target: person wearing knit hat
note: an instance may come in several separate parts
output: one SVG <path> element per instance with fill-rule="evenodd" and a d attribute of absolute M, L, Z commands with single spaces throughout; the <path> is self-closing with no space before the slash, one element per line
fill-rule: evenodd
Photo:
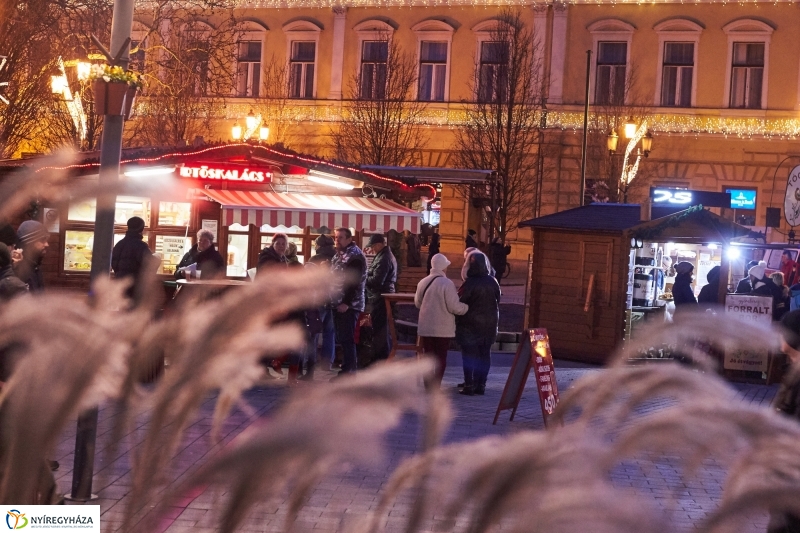
<path fill-rule="evenodd" d="M 44 288 L 43 274 L 40 267 L 49 247 L 48 241 L 50 235 L 42 223 L 32 220 L 26 220 L 20 224 L 17 230 L 17 242 L 22 254 L 22 259 L 15 268 L 17 277 L 27 284 L 30 292 L 41 292 Z"/>
<path fill-rule="evenodd" d="M 677 314 L 680 308 L 681 312 L 696 309 L 698 304 L 691 285 L 693 280 L 692 276 L 693 264 L 686 261 L 682 261 L 675 264 L 674 268 L 677 274 L 673 286 L 673 297 Z"/>
<path fill-rule="evenodd" d="M 149 247 L 143 240 L 144 221 L 141 217 L 133 216 L 127 222 L 128 230 L 123 238 L 114 247 L 112 251 L 112 259 L 111 263 L 115 278 L 119 279 L 127 277 L 134 279 L 134 283 L 128 288 L 126 295 L 132 298 L 138 289 L 137 285 L 144 266 L 151 254 Z"/>
<path fill-rule="evenodd" d="M 0 242 L 0 302 L 7 301 L 16 296 L 27 292 L 28 288 L 15 274 L 12 268 L 11 252 L 5 243 Z"/>
<path fill-rule="evenodd" d="M 766 273 L 767 263 L 761 260 L 757 265 L 751 268 L 748 272 L 752 287 L 751 295 L 770 297 L 773 299 L 772 308 L 772 316 L 773 320 L 778 320 L 782 315 L 782 309 L 779 304 L 781 303 L 783 296 L 783 292 Z"/>
<path fill-rule="evenodd" d="M 431 258 L 431 273 L 418 283 L 414 302 L 416 307 L 420 309 L 418 323 L 418 333 L 422 346 L 423 354 L 433 357 L 436 363 L 433 380 L 425 383 L 440 385 L 446 368 L 447 352 L 456 332 L 455 315 L 464 315 L 468 310 L 468 306 L 460 301 L 455 285 L 446 275 L 446 271 L 451 262 L 441 252 Z"/>

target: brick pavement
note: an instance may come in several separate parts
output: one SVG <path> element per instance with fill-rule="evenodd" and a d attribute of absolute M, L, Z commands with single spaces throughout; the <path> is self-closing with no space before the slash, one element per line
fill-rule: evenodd
<path fill-rule="evenodd" d="M 386 464 L 371 468 L 344 469 L 329 476 L 313 490 L 296 526 L 298 530 L 333 531 L 362 517 L 377 504 L 380 490 L 398 463 L 419 449 L 419 423 L 415 416 L 407 415 L 399 426 L 386 436 Z M 664 457 L 653 460 L 627 461 L 611 472 L 611 479 L 618 487 L 629 487 L 638 494 L 652 499 L 654 503 L 670 511 L 670 518 L 675 531 L 692 531 L 696 520 L 715 507 L 720 498 L 724 469 L 712 462 L 704 463 L 693 480 L 685 481 L 676 467 L 676 462 Z M 510 411 L 502 413 L 496 426 L 491 424 L 507 376 L 510 355 L 495 356 L 485 396 L 464 397 L 455 394 L 454 385 L 460 381 L 460 356 L 452 352 L 443 384 L 453 393 L 454 419 L 445 439 L 448 443 L 544 427 L 535 390 L 530 387 L 525 391 L 514 421 L 508 422 Z M 213 398 L 206 401 L 197 420 L 189 429 L 168 475 L 175 483 L 214 455 L 223 446 L 251 424 L 280 406 L 287 393 L 286 387 L 261 387 L 247 392 L 246 399 L 253 408 L 251 415 L 236 410 L 223 425 L 220 444 L 212 446 L 209 439 Z M 120 531 L 123 510 L 129 498 L 130 483 L 129 474 L 130 456 L 143 435 L 143 425 L 133 428 L 112 459 L 108 454 L 107 442 L 114 412 L 109 407 L 100 410 L 97 463 L 94 490 L 99 494 L 102 516 L 102 531 Z M 159 531 L 201 533 L 215 531 L 214 503 L 224 496 L 209 488 L 188 496 L 168 513 Z M 287 508 L 286 501 L 270 501 L 258 505 L 243 525 L 241 531 L 283 531 Z M 67 492 L 71 483 L 75 426 L 71 424 L 58 445 L 54 456 L 62 465 L 56 480 L 63 492 Z M 778 386 L 736 384 L 742 403 L 765 405 L 773 398 Z M 565 391 L 573 381 L 588 373 L 602 371 L 597 368 L 557 361 L 558 390 Z M 405 506 L 412 496 L 406 494 L 401 497 L 382 522 L 385 531 L 399 530 L 404 524 Z M 767 514 L 751 516 L 742 531 L 766 531 Z"/>

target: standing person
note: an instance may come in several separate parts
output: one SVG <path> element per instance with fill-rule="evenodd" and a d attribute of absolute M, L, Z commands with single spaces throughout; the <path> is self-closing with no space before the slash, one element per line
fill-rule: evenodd
<path fill-rule="evenodd" d="M 338 228 L 335 233 L 335 239 L 337 252 L 332 261 L 331 270 L 344 276 L 343 283 L 340 294 L 335 303 L 335 310 L 334 319 L 337 341 L 341 345 L 343 358 L 342 369 L 338 376 L 354 373 L 357 369 L 357 354 L 355 340 L 355 333 L 359 314 L 365 310 L 364 295 L 367 270 L 366 265 L 366 260 L 361 249 L 354 243 L 352 233 L 349 228 Z"/>
<path fill-rule="evenodd" d="M 753 288 L 750 294 L 757 296 L 768 296 L 772 298 L 772 319 L 777 321 L 780 311 L 779 305 L 783 294 L 781 290 L 773 281 L 770 277 L 766 276 L 766 262 L 760 261 L 757 265 L 749 270 L 750 281 Z"/>
<path fill-rule="evenodd" d="M 365 284 L 368 305 L 370 309 L 373 331 L 373 338 L 374 360 L 384 360 L 388 358 L 391 348 L 391 340 L 389 334 L 387 311 L 383 295 L 394 293 L 397 276 L 397 264 L 396 259 L 387 245 L 383 235 L 376 234 L 371 236 L 368 245 L 376 254 L 368 269 Z"/>
<path fill-rule="evenodd" d="M 192 247 L 183 257 L 176 270 L 175 275 L 176 280 L 185 278 L 185 271 L 179 270 L 192 264 L 196 264 L 196 270 L 200 270 L 202 279 L 212 279 L 225 276 L 225 262 L 220 254 L 213 245 L 213 233 L 207 229 L 201 229 L 196 236 L 196 243 Z"/>
<path fill-rule="evenodd" d="M 490 262 L 495 272 L 495 277 L 499 285 L 506 269 L 507 263 L 507 257 L 511 251 L 511 246 L 509 245 L 504 246 L 499 237 L 495 237 L 492 241 L 489 252 Z"/>
<path fill-rule="evenodd" d="M 478 248 L 478 243 L 475 238 L 476 234 L 477 234 L 475 230 L 469 228 L 467 236 L 465 239 L 465 248 Z"/>
<path fill-rule="evenodd" d="M 720 266 L 715 266 L 708 272 L 707 277 L 708 283 L 702 287 L 697 299 L 700 310 L 704 311 L 708 309 L 713 309 L 719 306 L 718 300 L 720 280 Z"/>
<path fill-rule="evenodd" d="M 489 271 L 491 276 L 495 278 L 495 270 L 491 266 L 489 259 L 483 252 L 476 248 L 467 248 L 464 252 L 465 263 L 462 266 L 461 273 L 461 277 L 462 281 L 466 281 L 467 277 L 467 273 L 470 265 L 469 260 L 470 255 L 474 253 L 483 255 L 489 266 Z"/>
<path fill-rule="evenodd" d="M 468 256 L 469 265 L 466 280 L 459 290 L 460 301 L 468 306 L 468 311 L 462 316 L 456 317 L 456 339 L 461 347 L 465 381 L 461 393 L 467 395 L 484 394 L 491 363 L 491 347 L 497 336 L 499 320 L 500 287 L 494 277 L 490 275 L 489 259 L 482 253 L 474 252 Z"/>
<path fill-rule="evenodd" d="M 674 267 L 677 274 L 673 286 L 672 290 L 675 307 L 675 314 L 679 311 L 697 309 L 697 300 L 694 295 L 691 285 L 693 278 L 692 274 L 694 266 L 685 260 L 677 263 Z"/>
<path fill-rule="evenodd" d="M 446 275 L 446 270 L 450 262 L 443 254 L 435 254 L 431 260 L 431 273 L 417 284 L 414 303 L 419 310 L 418 331 L 424 354 L 434 357 L 436 362 L 434 382 L 440 386 L 446 367 L 447 353 L 451 340 L 455 337 L 456 331 L 455 315 L 463 315 L 469 310 L 468 305 L 461 302 L 454 284 Z"/>
<path fill-rule="evenodd" d="M 430 246 L 429 244 L 428 254 L 426 268 L 427 266 L 427 272 L 429 275 L 432 267 L 432 257 L 439 253 L 440 249 L 440 237 L 438 233 L 434 233 L 431 235 Z"/>
<path fill-rule="evenodd" d="M 258 273 L 261 273 L 263 269 L 278 268 L 288 268 L 288 261 L 286 257 L 286 253 L 288 248 L 288 237 L 282 233 L 275 233 L 271 240 L 271 245 L 263 249 L 259 255 L 257 265 Z"/>
<path fill-rule="evenodd" d="M 133 282 L 126 292 L 128 298 L 133 298 L 142 288 L 139 283 L 142 273 L 142 269 L 151 253 L 149 247 L 143 240 L 143 232 L 146 224 L 142 218 L 135 216 L 127 220 L 127 231 L 124 237 L 113 247 L 111 265 L 116 279 L 132 278 Z"/>
<path fill-rule="evenodd" d="M 333 305 L 329 302 L 319 307 L 319 317 L 322 327 L 322 344 L 321 359 L 327 362 L 329 370 L 333 370 L 333 366 L 335 362 L 335 343 L 336 345 Z M 315 242 L 315 255 L 310 258 L 309 262 L 326 268 L 330 268 L 330 263 L 336 252 L 333 238 L 328 235 L 320 235 Z"/>
<path fill-rule="evenodd" d="M 780 270 L 784 276 L 784 281 L 787 286 L 790 286 L 797 282 L 797 263 L 792 258 L 792 252 L 789 250 L 784 250 L 781 257 Z"/>
<path fill-rule="evenodd" d="M 772 404 L 773 408 L 796 421 L 800 421 L 800 310 L 794 310 L 785 314 L 781 321 L 782 330 L 781 341 L 781 351 L 786 354 L 790 363 L 790 368 L 785 372 L 779 389 Z M 800 532 L 800 516 L 788 513 L 772 513 L 767 529 L 768 533 L 795 533 Z"/>
<path fill-rule="evenodd" d="M 774 314 L 774 320 L 781 320 L 784 315 L 789 311 L 790 303 L 790 288 L 784 284 L 784 276 L 782 272 L 775 272 L 771 274 L 770 278 L 779 290 L 780 297 L 776 300 L 774 300 L 774 304 L 776 307 L 776 311 Z"/>
<path fill-rule="evenodd" d="M 421 245 L 419 237 L 415 234 L 408 232 L 406 239 L 407 250 L 406 265 L 409 267 L 421 267 Z"/>
<path fill-rule="evenodd" d="M 26 220 L 19 225 L 17 232 L 17 246 L 22 255 L 21 259 L 14 268 L 18 278 L 27 285 L 30 292 L 40 292 L 44 290 L 44 282 L 41 264 L 48 250 L 49 233 L 41 223 L 31 220 Z"/>
<path fill-rule="evenodd" d="M 752 290 L 752 286 L 750 280 L 749 274 L 749 270 L 753 267 L 758 265 L 758 261 L 749 261 L 746 267 L 745 273 L 745 277 L 738 282 L 735 294 L 749 294 Z"/>
<path fill-rule="evenodd" d="M 12 267 L 12 259 L 11 252 L 5 243 L 0 242 L 0 303 L 8 301 L 17 296 L 28 292 L 28 288 L 15 274 Z"/>
<path fill-rule="evenodd" d="M 298 257 L 297 245 L 293 242 L 289 242 L 287 246 L 287 250 L 285 255 L 287 262 L 289 266 L 302 266 L 302 265 Z"/>

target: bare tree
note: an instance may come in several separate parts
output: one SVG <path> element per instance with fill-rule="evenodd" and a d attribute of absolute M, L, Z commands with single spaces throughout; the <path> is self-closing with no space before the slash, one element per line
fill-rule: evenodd
<path fill-rule="evenodd" d="M 270 128 L 269 141 L 289 147 L 294 139 L 294 130 L 295 124 L 290 113 L 289 100 L 291 81 L 288 67 L 285 61 L 279 59 L 273 54 L 262 69 L 264 83 L 263 87 L 264 91 L 256 100 L 254 107 L 254 112 L 262 117 L 262 124 Z"/>
<path fill-rule="evenodd" d="M 537 200 L 538 182 L 544 167 L 539 159 L 544 155 L 538 152 L 543 113 L 543 81 L 538 51 L 541 46 L 523 20 L 519 11 L 505 10 L 499 15 L 487 41 L 482 42 L 471 87 L 475 100 L 466 103 L 467 123 L 457 131 L 456 139 L 459 164 L 466 168 L 494 170 L 493 188 L 494 204 L 490 212 L 491 226 L 504 243 L 508 234 L 516 229 L 519 222 L 533 215 Z"/>
<path fill-rule="evenodd" d="M 139 42 L 135 60 L 142 65 L 146 86 L 137 116 L 126 128 L 127 143 L 135 145 L 175 145 L 208 132 L 214 119 L 222 115 L 226 99 L 233 93 L 236 64 L 234 60 L 239 26 L 231 6 L 211 0 L 177 4 L 169 0 L 145 4 L 137 16 L 149 26 L 149 31 Z"/>
<path fill-rule="evenodd" d="M 639 125 L 644 124 L 652 113 L 652 108 L 641 93 L 638 82 L 638 71 L 635 64 L 629 64 L 626 69 L 623 88 L 617 90 L 616 94 L 596 95 L 590 120 L 587 144 L 587 186 L 586 195 L 596 202 L 626 202 L 630 192 L 647 180 L 648 170 L 640 161 L 637 174 L 629 181 L 622 175 L 625 149 L 629 141 L 623 134 L 624 124 L 629 121 Z M 613 132 L 618 135 L 618 146 L 615 154 L 610 153 L 607 146 L 608 136 Z M 638 157 L 635 152 L 632 157 Z"/>
<path fill-rule="evenodd" d="M 370 42 L 364 53 L 365 57 L 362 68 L 349 82 L 350 101 L 343 106 L 341 124 L 332 134 L 333 146 L 338 159 L 363 164 L 396 166 L 410 163 L 416 151 L 423 145 L 425 140 L 420 126 L 420 117 L 424 109 L 424 103 L 411 99 L 417 79 L 416 66 L 413 57 L 403 51 L 394 39 L 384 36 L 380 40 Z"/>

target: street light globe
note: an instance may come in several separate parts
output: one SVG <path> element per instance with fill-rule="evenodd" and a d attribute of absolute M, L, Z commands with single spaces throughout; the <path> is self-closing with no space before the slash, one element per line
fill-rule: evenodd
<path fill-rule="evenodd" d="M 255 129 L 257 125 L 257 119 L 253 112 L 252 108 L 245 119 L 247 130 L 251 131 Z"/>
<path fill-rule="evenodd" d="M 242 127 L 238 124 L 238 120 L 232 128 L 231 133 L 233 139 L 237 141 L 241 140 L 243 132 Z"/>
<path fill-rule="evenodd" d="M 78 61 L 76 66 L 77 76 L 78 80 L 83 81 L 87 80 L 91 74 L 91 70 L 92 64 L 88 62 Z"/>
<path fill-rule="evenodd" d="M 627 139 L 632 139 L 636 134 L 637 126 L 632 117 L 627 120 L 624 126 L 624 134 Z"/>
<path fill-rule="evenodd" d="M 268 139 L 269 135 L 269 128 L 263 125 L 260 129 L 259 134 L 259 138 L 261 141 L 265 141 Z"/>
<path fill-rule="evenodd" d="M 52 75 L 51 78 L 51 90 L 53 94 L 62 95 L 68 87 L 68 82 L 66 76 L 62 75 Z"/>
<path fill-rule="evenodd" d="M 642 149 L 645 155 L 648 156 L 652 149 L 653 135 L 648 131 L 646 135 L 641 139 L 642 145 Z"/>

